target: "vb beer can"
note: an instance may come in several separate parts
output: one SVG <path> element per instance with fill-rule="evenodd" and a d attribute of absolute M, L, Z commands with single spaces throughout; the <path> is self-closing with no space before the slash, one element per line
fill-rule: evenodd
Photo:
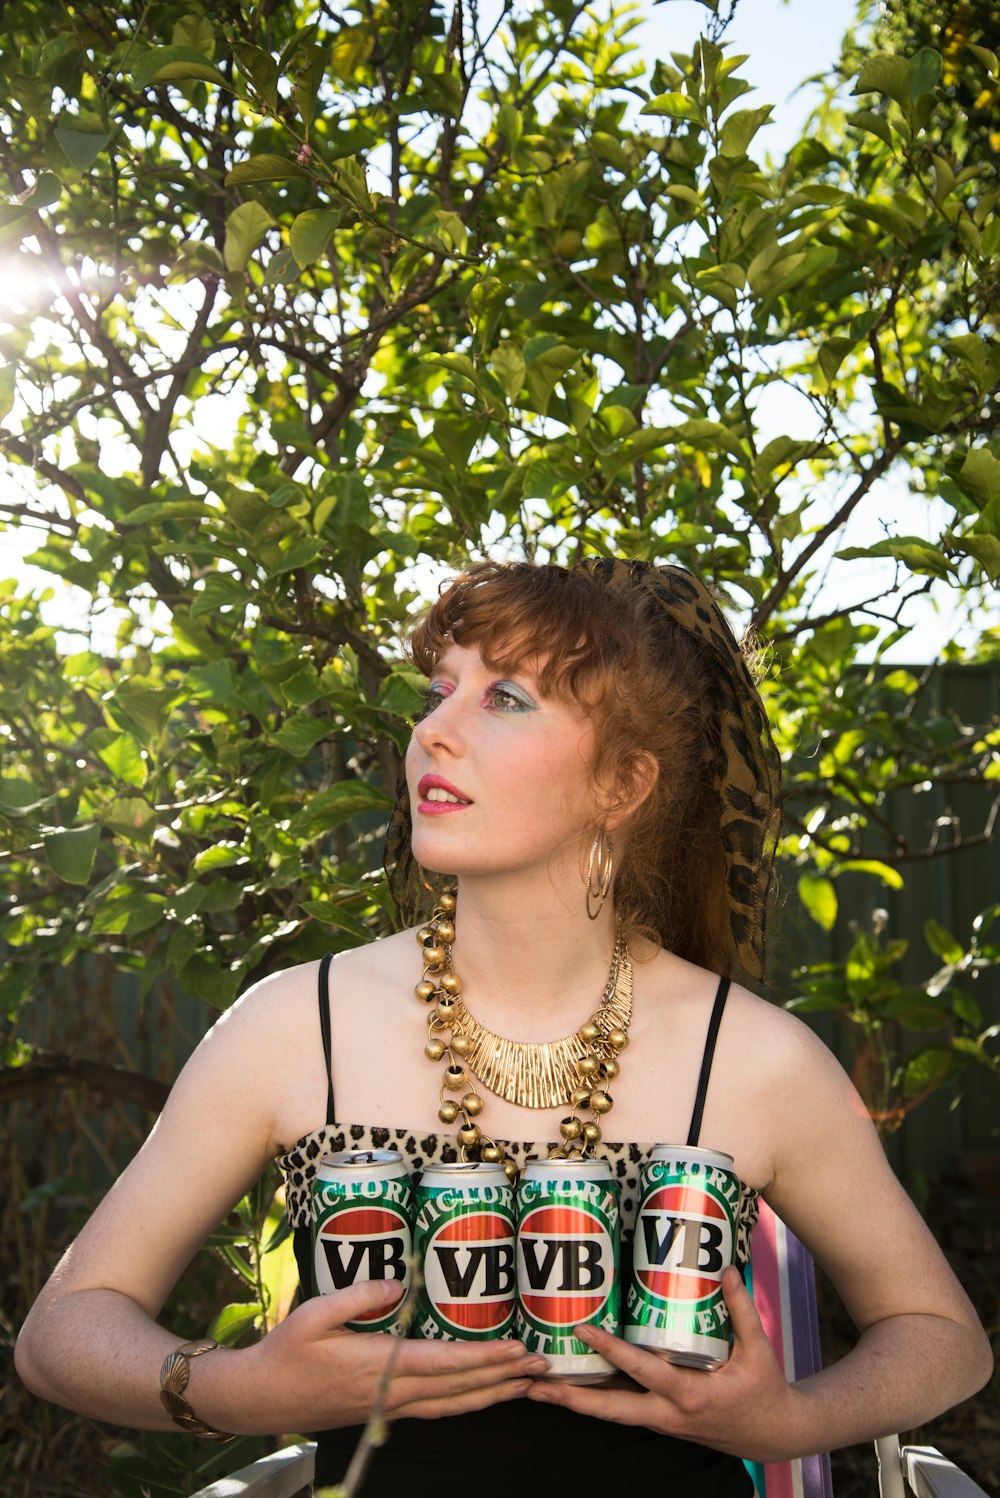
<path fill-rule="evenodd" d="M 414 1253 L 422 1273 L 412 1334 L 417 1337 L 444 1340 L 483 1340 L 503 1338 L 511 1334 L 516 1306 L 514 1255 L 515 1236 L 513 1191 L 501 1165 L 475 1162 L 433 1165 L 424 1170 L 414 1191 Z"/>
<path fill-rule="evenodd" d="M 614 1372 L 612 1365 L 572 1334 L 574 1326 L 588 1322 L 612 1334 L 618 1333 L 620 1316 L 619 1263 L 619 1189 L 607 1162 L 568 1159 L 529 1161 L 518 1187 L 516 1252 L 518 1303 L 516 1332 L 527 1348 L 548 1358 L 551 1376 L 582 1383 L 604 1380 Z"/>
<path fill-rule="evenodd" d="M 400 1282 L 405 1296 L 389 1311 L 376 1312 L 345 1324 L 354 1331 L 374 1331 L 405 1335 L 400 1312 L 411 1280 L 413 1206 L 411 1181 L 401 1155 L 392 1149 L 336 1152 L 321 1159 L 312 1187 L 314 1205 L 313 1246 L 313 1288 L 315 1294 L 328 1294 L 372 1279 L 394 1279 Z"/>
<path fill-rule="evenodd" d="M 728 1360 L 730 1348 L 730 1318 L 721 1287 L 722 1273 L 734 1260 L 741 1191 L 731 1155 L 687 1146 L 656 1146 L 640 1174 L 640 1195 L 633 1251 L 633 1269 L 626 1300 L 626 1341 L 664 1352 L 669 1361 L 706 1370 L 720 1368 Z"/>

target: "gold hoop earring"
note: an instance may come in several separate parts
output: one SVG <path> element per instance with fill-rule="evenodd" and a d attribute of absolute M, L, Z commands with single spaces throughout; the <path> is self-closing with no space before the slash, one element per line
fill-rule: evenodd
<path fill-rule="evenodd" d="M 585 882 L 587 915 L 592 921 L 597 919 L 603 907 L 611 887 L 614 869 L 613 841 L 603 828 L 598 830 L 592 843 Z"/>

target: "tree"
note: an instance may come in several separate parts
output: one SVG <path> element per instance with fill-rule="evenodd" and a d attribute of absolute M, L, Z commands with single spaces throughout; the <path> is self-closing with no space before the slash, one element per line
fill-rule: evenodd
<path fill-rule="evenodd" d="M 50 966 L 95 949 L 153 985 L 165 971 L 216 1007 L 266 968 L 364 939 L 385 899 L 372 870 L 417 684 L 398 654 L 398 633 L 416 597 L 413 564 L 454 563 L 487 548 L 561 558 L 603 548 L 690 563 L 747 610 L 777 665 L 770 691 L 784 748 L 816 751 L 791 776 L 787 852 L 800 866 L 812 910 L 830 909 L 831 878 L 858 866 L 897 884 L 914 852 L 878 821 L 886 791 L 941 774 L 987 785 L 997 776 L 995 725 L 956 725 L 924 711 L 913 679 L 889 674 L 871 694 L 881 652 L 906 635 L 906 602 L 938 580 L 971 597 L 1000 574 L 1000 461 L 995 454 L 997 193 L 991 166 L 941 157 L 932 129 L 953 111 L 935 50 L 867 58 L 855 89 L 865 109 L 829 108 L 822 129 L 772 172 L 747 154 L 770 109 L 740 109 L 739 61 L 707 39 L 642 80 L 627 43 L 628 17 L 577 2 L 503 13 L 488 31 L 471 11 L 422 0 L 331 15 L 310 5 L 208 9 L 186 1 L 136 8 L 8 6 L 3 159 L 15 192 L 2 214 L 7 269 L 31 289 L 0 340 L 7 361 L 1 451 L 27 497 L 4 500 L 6 520 L 41 532 L 33 563 L 92 597 L 91 626 L 113 617 L 118 641 L 65 654 L 33 598 L 10 588 L 4 602 L 5 764 L 1 809 L 9 831 L 6 1002 L 12 1012 Z M 949 508 L 939 537 L 897 535 L 840 554 L 890 559 L 890 582 L 848 605 L 816 606 L 817 586 L 843 526 L 893 473 Z M 768 402 L 794 391 L 800 435 L 775 430 Z M 232 441 L 214 443 L 210 411 L 238 412 Z M 981 47 L 975 65 L 993 79 L 997 59 Z M 863 646 L 875 664 L 851 674 Z"/>
<path fill-rule="evenodd" d="M 0 598 L 2 866 L 6 1098 L 46 1085 L 23 1029 L 28 998 L 84 953 L 135 975 L 140 995 L 174 980 L 214 1011 L 263 971 L 366 939 L 388 915 L 378 871 L 381 830 L 419 685 L 399 649 L 401 627 L 440 570 L 486 552 L 570 559 L 595 550 L 684 562 L 707 576 L 757 630 L 770 660 L 767 690 L 789 766 L 786 865 L 822 926 L 835 919 L 837 880 L 854 873 L 900 887 L 911 861 L 993 836 L 999 725 L 958 721 L 934 708 L 923 677 L 880 664 L 910 628 L 909 601 L 937 586 L 974 604 L 1000 576 L 996 179 L 984 153 L 964 160 L 947 144 L 966 119 L 934 48 L 865 57 L 853 100 L 842 90 L 781 166 L 762 166 L 751 153 L 768 108 L 741 109 L 740 61 L 713 38 L 643 74 L 628 46 L 628 9 L 569 0 L 501 8 L 493 22 L 455 0 L 203 4 L 198 0 L 62 7 L 17 0 L 3 6 L 1 157 L 11 190 L 0 216 L 3 281 L 17 300 L 0 329 L 0 512 L 8 529 L 35 532 L 34 566 L 89 600 L 71 649 L 46 612 L 44 593 L 7 582 Z M 940 777 L 979 789 L 982 821 L 973 832 L 931 828 L 917 845 L 884 819 L 887 796 Z M 842 530 L 893 480 L 940 504 L 941 527 L 843 547 Z M 989 1025 L 944 985 L 935 996 L 946 1067 L 993 1065 Z M 882 983 L 893 952 L 871 955 L 868 1012 L 924 1022 L 929 1000 Z M 822 585 L 837 553 L 883 561 L 884 580 L 833 598 Z M 857 987 L 814 972 L 801 987 L 810 1004 L 856 1004 Z M 965 64 L 995 90 L 998 59 L 983 46 Z M 974 960 L 995 961 L 983 921 Z M 996 658 L 1000 636 L 987 629 L 977 649 Z"/>

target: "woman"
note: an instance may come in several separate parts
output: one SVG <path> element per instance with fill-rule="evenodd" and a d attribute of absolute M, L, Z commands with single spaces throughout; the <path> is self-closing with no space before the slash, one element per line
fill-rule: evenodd
<path fill-rule="evenodd" d="M 281 1156 L 300 1247 L 309 1227 L 308 1184 L 322 1151 L 368 1144 L 402 1148 L 412 1168 L 456 1156 L 455 1130 L 480 1131 L 486 1153 L 513 1161 L 583 1144 L 612 1163 L 623 1184 L 623 1220 L 634 1214 L 637 1166 L 654 1143 L 689 1141 L 730 1153 L 745 1187 L 739 1247 L 744 1258 L 761 1193 L 812 1250 L 833 1280 L 861 1331 L 857 1347 L 837 1365 L 792 1387 L 783 1379 L 737 1271 L 723 1281 L 736 1337 L 730 1363 L 712 1375 L 686 1369 L 592 1329 L 585 1337 L 626 1375 L 611 1387 L 573 1387 L 545 1377 L 546 1362 L 515 1343 L 403 1343 L 387 1403 L 394 1430 L 378 1454 L 365 1492 L 425 1491 L 460 1473 L 481 1494 L 536 1493 L 610 1474 L 670 1481 L 673 1496 L 750 1492 L 740 1458 L 782 1459 L 913 1427 L 975 1391 L 990 1375 L 990 1350 L 971 1306 L 887 1164 L 864 1108 L 837 1064 L 799 1021 L 718 976 L 762 976 L 766 903 L 779 818 L 777 762 L 761 702 L 728 626 L 703 586 L 683 569 L 603 560 L 572 568 L 483 564 L 452 583 L 416 630 L 411 651 L 430 681 L 427 708 L 414 730 L 386 854 L 391 885 L 404 909 L 412 907 L 418 872 L 457 880 L 455 931 L 446 930 L 449 970 L 460 976 L 464 1033 L 513 1037 L 538 1068 L 553 1037 L 574 1037 L 622 964 L 632 976 L 632 1015 L 609 1110 L 586 1091 L 534 1108 L 507 1076 L 488 1091 L 459 1046 L 427 1045 L 427 1009 L 412 996 L 423 967 L 411 931 L 263 980 L 222 1017 L 187 1065 L 146 1145 L 57 1268 L 20 1333 L 17 1367 L 35 1392 L 86 1414 L 136 1427 L 170 1429 L 156 1376 L 178 1340 L 153 1320 L 187 1260 L 273 1156 Z M 390 1338 L 344 1330 L 344 1322 L 392 1302 L 393 1283 L 373 1282 L 304 1303 L 252 1348 L 188 1352 L 175 1361 L 190 1377 L 173 1413 L 200 1433 L 322 1431 L 317 1479 L 341 1476 L 387 1360 Z M 532 1448 L 532 1468 L 508 1466 L 506 1434 L 513 1428 Z M 465 1065 L 467 1092 L 439 1093 L 443 1065 Z"/>

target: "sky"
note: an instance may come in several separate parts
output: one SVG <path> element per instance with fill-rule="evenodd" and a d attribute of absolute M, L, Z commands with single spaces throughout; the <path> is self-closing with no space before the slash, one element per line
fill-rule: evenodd
<path fill-rule="evenodd" d="M 723 39 L 732 50 L 750 55 L 739 71 L 758 91 L 741 99 L 740 108 L 767 102 L 774 106 L 774 120 L 756 136 L 752 152 L 780 159 L 797 139 L 823 91 L 819 84 L 804 85 L 802 81 L 825 72 L 838 57 L 842 37 L 855 21 L 858 0 L 741 0 Z M 877 501 L 853 521 L 841 545 L 866 545 L 881 538 L 885 522 L 898 534 L 931 535 L 944 512 L 924 496 L 911 496 L 899 482 L 882 485 Z M 689 52 L 706 21 L 708 12 L 695 0 L 668 0 L 655 6 L 641 0 L 635 10 L 645 18 L 631 35 L 647 68 L 673 51 Z M 949 589 L 938 587 L 939 608 L 924 599 L 906 622 L 917 622 L 912 634 L 895 653 L 902 660 L 932 659 L 944 641 L 960 627 L 951 603 Z M 867 591 L 869 578 L 883 564 L 873 563 L 836 564 L 822 607 L 838 607 Z M 5 534 L 2 573 L 16 575 L 36 584 L 52 581 L 20 561 L 38 544 L 39 534 L 24 530 L 18 535 Z M 47 609 L 52 623 L 81 621 L 87 597 L 57 586 L 60 592 Z M 768 412 L 769 436 L 784 431 L 794 436 L 805 413 L 791 405 Z M 220 427 L 212 436 L 218 441 L 231 413 L 219 411 Z M 108 468 L 114 468 L 114 456 L 108 453 Z M 66 648 L 79 649 L 78 638 Z M 24 489 L 12 496 L 24 500 Z"/>

